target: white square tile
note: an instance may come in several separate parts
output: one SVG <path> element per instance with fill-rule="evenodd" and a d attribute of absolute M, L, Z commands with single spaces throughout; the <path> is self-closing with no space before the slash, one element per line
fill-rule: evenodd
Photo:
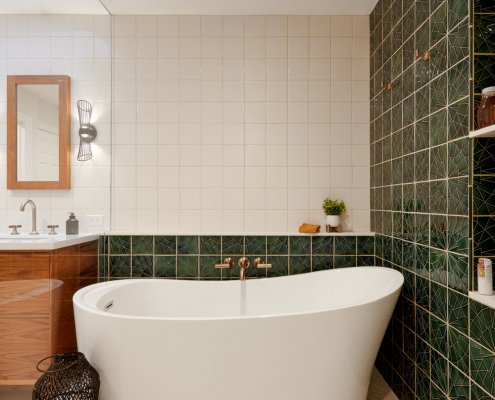
<path fill-rule="evenodd" d="M 331 66 L 330 60 L 326 59 L 310 59 L 309 62 L 309 79 L 314 80 L 329 80 L 331 75 L 331 69 L 330 64 Z"/>
<path fill-rule="evenodd" d="M 182 123 L 180 126 L 180 145 L 201 145 L 201 125 L 197 123 Z"/>
<path fill-rule="evenodd" d="M 369 124 L 352 124 L 352 144 L 360 144 L 369 145 L 370 141 L 370 128 Z"/>
<path fill-rule="evenodd" d="M 72 37 L 51 37 L 51 52 L 52 58 L 72 58 L 73 54 L 72 53 Z M 27 44 L 24 48 L 28 49 Z M 9 40 L 10 43 L 14 43 L 12 42 Z M 25 40 L 27 41 L 27 37 Z M 10 46 L 9 49 L 10 52 Z M 116 45 L 117 47 L 117 42 Z"/>
<path fill-rule="evenodd" d="M 288 153 L 286 145 L 266 145 L 266 166 L 286 166 L 288 162 Z M 266 183 L 270 186 L 271 184 Z"/>
<path fill-rule="evenodd" d="M 352 74 L 352 70 L 353 64 L 351 59 L 331 59 L 331 80 L 344 80 L 348 81 L 354 79 Z"/>
<path fill-rule="evenodd" d="M 29 57 L 34 58 L 46 58 L 50 57 L 51 53 L 51 41 L 49 37 L 30 37 L 29 40 Z"/>
<path fill-rule="evenodd" d="M 331 184 L 332 192 L 334 188 L 352 188 L 352 168 L 347 167 L 335 166 L 331 166 Z"/>
<path fill-rule="evenodd" d="M 180 80 L 180 97 L 181 101 L 185 102 L 192 101 L 196 102 L 201 100 L 201 84 L 199 80 Z M 187 104 L 183 106 L 188 107 Z"/>
<path fill-rule="evenodd" d="M 309 140 L 309 130 L 307 122 L 303 124 L 299 123 L 288 124 L 288 134 L 287 132 L 288 140 L 288 144 L 308 144 Z"/>
<path fill-rule="evenodd" d="M 222 16 L 201 16 L 201 35 L 204 37 L 217 37 L 222 36 Z"/>
<path fill-rule="evenodd" d="M 309 73 L 309 67 L 308 60 L 304 59 L 288 60 L 288 74 L 289 80 L 301 80 L 308 79 Z"/>
<path fill-rule="evenodd" d="M 201 37 L 180 37 L 180 58 L 201 58 Z"/>
<path fill-rule="evenodd" d="M 245 166 L 264 166 L 266 162 L 266 151 L 264 145 L 256 145 L 250 144 L 245 146 Z"/>
<path fill-rule="evenodd" d="M 334 104 L 329 102 L 309 102 L 309 123 L 331 123 L 330 112 L 330 104 Z"/>
<path fill-rule="evenodd" d="M 370 163 L 370 157 L 369 146 L 367 145 L 353 145 L 352 148 L 352 165 L 356 167 L 356 166 L 360 166 L 369 167 Z"/>
<path fill-rule="evenodd" d="M 329 145 L 331 142 L 331 124 L 309 124 L 309 143 L 313 145 Z"/>
<path fill-rule="evenodd" d="M 156 188 L 140 188 L 136 194 L 137 198 L 136 205 L 137 210 L 157 210 L 157 197 L 158 197 Z"/>
<path fill-rule="evenodd" d="M 138 37 L 156 37 L 158 33 L 158 16 L 136 16 L 136 33 Z"/>
<path fill-rule="evenodd" d="M 244 37 L 244 16 L 223 16 L 223 37 Z"/>
<path fill-rule="evenodd" d="M 354 37 L 353 40 L 353 58 L 358 58 L 369 59 L 370 55 L 370 41 L 369 37 Z"/>
<path fill-rule="evenodd" d="M 224 81 L 222 86 L 220 83 L 220 89 L 223 89 L 223 95 L 221 94 L 223 101 L 245 101 L 244 90 L 244 85 L 245 85 L 243 81 Z"/>
<path fill-rule="evenodd" d="M 310 58 L 330 58 L 330 51 L 331 47 L 330 38 L 324 37 L 310 37 L 310 49 L 309 54 Z M 333 51 L 333 40 L 332 42 L 332 53 Z"/>
<path fill-rule="evenodd" d="M 301 166 L 308 166 L 309 157 L 308 150 L 308 145 L 288 145 L 288 165 L 292 167 Z"/>
<path fill-rule="evenodd" d="M 177 145 L 158 145 L 158 152 L 159 155 L 158 160 L 158 167 L 178 166 L 180 163 L 180 155 L 179 151 L 180 147 Z"/>
<path fill-rule="evenodd" d="M 158 188 L 158 206 L 160 210 L 178 210 L 180 206 L 180 190 L 177 188 Z"/>
<path fill-rule="evenodd" d="M 224 97 L 222 92 L 223 86 L 221 81 L 209 81 L 201 80 L 201 99 L 204 101 L 222 101 L 222 99 L 228 100 Z M 232 81 L 228 83 L 237 83 Z"/>
<path fill-rule="evenodd" d="M 348 145 L 352 144 L 352 129 L 353 125 L 349 123 L 331 123 L 331 145 L 337 145 L 344 144 Z"/>
<path fill-rule="evenodd" d="M 255 59 L 259 58 L 264 60 L 265 56 L 265 38 L 251 37 L 245 39 L 245 58 Z"/>
<path fill-rule="evenodd" d="M 354 101 L 358 101 L 369 102 L 370 96 L 369 82 L 367 81 L 353 81 L 352 84 L 352 100 Z"/>
<path fill-rule="evenodd" d="M 194 123 L 199 125 L 201 122 L 201 104 L 198 100 L 197 102 L 191 101 L 183 101 L 180 105 L 180 122 L 184 124 Z"/>
<path fill-rule="evenodd" d="M 288 71 L 287 60 L 283 59 L 267 59 L 266 80 L 288 80 Z"/>
<path fill-rule="evenodd" d="M 223 154 L 221 145 L 202 145 L 202 164 L 204 173 L 203 178 L 204 180 L 207 173 L 206 167 L 217 167 L 222 165 L 223 161 L 222 156 Z"/>
<path fill-rule="evenodd" d="M 342 123 L 344 124 L 352 122 L 352 102 L 331 102 L 331 119 L 332 123 Z"/>
<path fill-rule="evenodd" d="M 288 15 L 288 36 L 309 36 L 309 17 L 305 15 Z"/>
<path fill-rule="evenodd" d="M 257 59 L 245 59 L 245 80 L 266 80 L 266 64 L 265 60 Z"/>
<path fill-rule="evenodd" d="M 246 210 L 245 213 L 245 228 L 244 228 L 246 232 L 265 232 L 266 228 L 266 214 L 264 210 Z"/>
<path fill-rule="evenodd" d="M 223 124 L 223 130 L 222 134 L 223 138 L 223 144 L 226 145 L 230 144 L 239 145 L 244 145 L 244 124 L 238 123 L 240 124 Z"/>
<path fill-rule="evenodd" d="M 288 136 L 288 128 L 287 124 L 266 124 L 266 144 L 287 144 Z"/>
<path fill-rule="evenodd" d="M 292 81 L 288 81 L 288 102 L 303 102 L 309 100 L 309 88 L 307 80 L 296 80 Z"/>
<path fill-rule="evenodd" d="M 288 41 L 287 37 L 279 37 L 276 36 L 272 37 L 266 37 L 266 58 L 287 58 L 288 54 Z"/>
<path fill-rule="evenodd" d="M 39 37 L 43 36 L 47 37 L 51 35 L 51 23 L 49 15 L 29 15 L 28 19 L 29 23 L 29 36 Z M 7 27 L 7 24 L 4 24 L 5 28 Z"/>
<path fill-rule="evenodd" d="M 136 36 L 136 16 L 126 16 L 120 15 L 122 16 L 113 16 L 114 24 L 114 32 L 115 36 Z M 55 22 L 52 18 L 52 26 Z"/>
<path fill-rule="evenodd" d="M 369 123 L 370 119 L 369 102 L 352 102 L 352 122 L 355 123 Z"/>
<path fill-rule="evenodd" d="M 331 167 L 309 167 L 309 187 L 314 188 L 329 188 L 331 180 Z"/>
<path fill-rule="evenodd" d="M 223 107 L 223 124 L 235 124 L 244 123 L 244 103 L 240 102 L 224 102 Z"/>
<path fill-rule="evenodd" d="M 288 124 L 306 124 L 309 120 L 309 113 L 308 102 L 292 102 L 292 101 L 288 103 Z M 295 127 L 297 126 L 291 125 L 289 127 Z"/>
<path fill-rule="evenodd" d="M 243 60 L 229 59 L 223 59 L 223 80 L 244 80 L 244 64 Z"/>
<path fill-rule="evenodd" d="M 180 186 L 180 167 L 157 167 L 157 186 L 160 188 L 168 188 L 166 187 L 172 188 Z"/>
<path fill-rule="evenodd" d="M 266 117 L 265 102 L 245 102 L 245 121 L 248 123 L 265 123 Z"/>
<path fill-rule="evenodd" d="M 114 42 L 114 53 L 116 59 L 131 59 L 136 58 L 136 37 L 115 37 Z M 52 41 L 52 51 L 54 45 Z M 66 39 L 64 38 L 58 38 L 61 39 Z"/>
<path fill-rule="evenodd" d="M 222 80 L 222 59 L 202 59 L 202 79 L 207 80 Z"/>
<path fill-rule="evenodd" d="M 157 37 L 137 37 L 137 52 L 136 54 L 137 58 L 151 59 L 156 58 L 158 53 L 157 50 Z"/>
<path fill-rule="evenodd" d="M 309 174 L 308 167 L 296 167 L 288 166 L 288 188 L 308 188 L 308 182 Z"/>
<path fill-rule="evenodd" d="M 353 38 L 343 37 L 333 37 L 331 40 L 331 59 L 348 58 L 353 58 Z"/>
<path fill-rule="evenodd" d="M 266 168 L 263 166 L 246 166 L 244 170 L 245 178 L 245 187 L 264 187 L 266 184 Z"/>
<path fill-rule="evenodd" d="M 222 229 L 222 210 L 202 210 L 201 215 L 201 232 L 220 232 Z"/>
<path fill-rule="evenodd" d="M 352 16 L 331 16 L 331 37 L 340 36 L 352 36 L 353 32 L 353 25 Z"/>
<path fill-rule="evenodd" d="M 304 59 L 308 58 L 309 54 L 309 37 L 288 37 L 288 57 L 298 59 Z"/>
<path fill-rule="evenodd" d="M 141 102 L 143 101 L 150 102 L 155 102 L 154 106 L 156 107 L 156 102 L 158 99 L 158 92 L 157 88 L 156 81 L 145 80 L 137 81 L 137 93 L 136 91 L 137 100 Z"/>
<path fill-rule="evenodd" d="M 240 232 L 244 231 L 244 212 L 241 210 L 222 210 L 222 232 Z"/>
<path fill-rule="evenodd" d="M 180 24 L 180 37 L 199 37 L 201 34 L 201 21 L 199 16 L 191 15 L 186 16 L 179 16 Z"/>
<path fill-rule="evenodd" d="M 267 81 L 266 90 L 266 101 L 287 101 L 287 81 Z"/>
<path fill-rule="evenodd" d="M 286 123 L 288 118 L 288 111 L 286 102 L 266 102 L 266 123 Z"/>
<path fill-rule="evenodd" d="M 348 167 L 354 165 L 352 156 L 353 152 L 353 146 L 349 145 L 332 145 L 331 150 L 331 166 L 343 166 Z M 352 178 L 350 181 L 352 182 Z M 352 175 L 352 169 L 351 172 Z"/>
<path fill-rule="evenodd" d="M 177 16 L 159 15 L 157 18 L 158 37 L 168 36 L 179 36 L 179 17 Z"/>
<path fill-rule="evenodd" d="M 135 60 L 119 60 L 115 59 L 114 62 L 114 80 L 118 80 L 122 79 L 131 80 L 136 78 L 136 64 Z"/>
<path fill-rule="evenodd" d="M 180 166 L 180 188 L 201 188 L 201 167 L 194 167 Z"/>
<path fill-rule="evenodd" d="M 222 144 L 223 128 L 223 124 L 201 124 L 201 142 L 203 145 L 214 144 Z"/>
<path fill-rule="evenodd" d="M 235 188 L 244 187 L 244 167 L 238 166 L 233 166 L 228 168 L 223 167 L 222 180 L 222 184 L 224 188 Z"/>
<path fill-rule="evenodd" d="M 223 145 L 223 163 L 224 167 L 239 166 L 244 166 L 244 145 Z"/>
<path fill-rule="evenodd" d="M 330 36 L 330 16 L 326 15 L 314 15 L 310 17 L 309 27 L 310 29 L 310 36 L 320 36 L 326 37 Z"/>
<path fill-rule="evenodd" d="M 202 102 L 201 107 L 201 123 L 222 123 L 222 103 L 218 102 Z"/>
<path fill-rule="evenodd" d="M 329 80 L 323 80 L 319 81 L 309 81 L 309 101 L 327 101 L 327 102 L 331 100 L 331 94 L 333 94 L 333 87 L 331 88 Z"/>
<path fill-rule="evenodd" d="M 365 16 L 353 16 L 352 18 L 353 30 L 353 35 L 356 36 L 360 36 L 369 37 L 369 17 L 364 15 Z"/>
<path fill-rule="evenodd" d="M 355 59 L 353 60 L 352 61 L 352 79 L 355 80 L 368 80 L 370 72 L 369 71 L 369 60 L 365 59 Z"/>
<path fill-rule="evenodd" d="M 309 160 L 308 165 L 310 166 L 329 167 L 331 164 L 331 146 L 327 145 L 310 145 L 308 150 L 309 154 Z"/>
<path fill-rule="evenodd" d="M 266 17 L 262 15 L 256 16 L 245 16 L 245 37 L 265 37 L 265 24 L 266 26 L 265 19 Z"/>
<path fill-rule="evenodd" d="M 370 186 L 370 171 L 368 167 L 354 167 L 352 168 L 353 172 L 353 187 L 369 188 Z"/>
<path fill-rule="evenodd" d="M 223 37 L 223 55 L 224 59 L 244 59 L 244 51 L 245 43 L 243 37 Z"/>
<path fill-rule="evenodd" d="M 223 207 L 223 211 L 230 210 L 244 210 L 244 188 L 224 188 L 222 197 Z M 225 223 L 225 216 L 224 221 Z"/>
<path fill-rule="evenodd" d="M 267 36 L 287 36 L 287 16 L 278 15 L 276 16 L 266 16 L 266 32 Z"/>
<path fill-rule="evenodd" d="M 202 37 L 202 59 L 208 58 L 212 58 L 217 59 L 222 57 L 222 41 L 220 37 Z"/>
<path fill-rule="evenodd" d="M 222 188 L 212 188 L 206 187 L 208 188 L 203 188 L 202 193 L 202 209 L 213 210 L 221 210 L 223 205 L 222 198 Z"/>
<path fill-rule="evenodd" d="M 180 54 L 180 39 L 177 37 L 159 37 L 157 41 L 158 54 L 158 58 L 179 58 Z"/>

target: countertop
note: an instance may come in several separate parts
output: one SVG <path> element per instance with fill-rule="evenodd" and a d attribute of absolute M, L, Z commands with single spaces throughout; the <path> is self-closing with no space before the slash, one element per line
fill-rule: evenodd
<path fill-rule="evenodd" d="M 100 233 L 83 233 L 76 235 L 57 234 L 53 235 L 42 234 L 36 235 L 23 234 L 17 235 L 11 235 L 7 234 L 0 234 L 0 251 L 5 250 L 53 250 L 91 241 L 98 240 Z"/>

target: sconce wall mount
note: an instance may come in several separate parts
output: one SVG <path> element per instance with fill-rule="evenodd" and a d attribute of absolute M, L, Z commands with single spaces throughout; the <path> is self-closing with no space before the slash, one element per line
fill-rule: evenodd
<path fill-rule="evenodd" d="M 84 100 L 79 100 L 77 104 L 79 116 L 80 128 L 79 130 L 80 142 L 79 150 L 77 159 L 80 161 L 86 161 L 92 158 L 91 142 L 95 139 L 97 135 L 97 131 L 95 127 L 91 123 L 92 106 L 88 101 Z"/>

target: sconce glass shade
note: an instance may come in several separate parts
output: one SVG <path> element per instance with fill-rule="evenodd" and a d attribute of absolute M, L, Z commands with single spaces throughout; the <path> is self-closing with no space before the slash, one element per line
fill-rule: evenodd
<path fill-rule="evenodd" d="M 77 104 L 79 116 L 80 128 L 79 130 L 80 142 L 78 157 L 77 156 L 78 161 L 86 161 L 92 158 L 91 143 L 97 136 L 97 131 L 95 127 L 91 125 L 91 121 L 92 107 L 90 103 L 84 100 L 79 100 Z"/>
<path fill-rule="evenodd" d="M 92 157 L 91 144 L 81 138 L 80 143 L 77 159 L 79 161 L 86 161 L 91 159 Z"/>

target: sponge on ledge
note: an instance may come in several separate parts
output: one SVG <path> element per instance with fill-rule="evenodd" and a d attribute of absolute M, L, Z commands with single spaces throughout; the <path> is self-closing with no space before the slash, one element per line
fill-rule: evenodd
<path fill-rule="evenodd" d="M 299 232 L 302 233 L 319 233 L 320 231 L 320 225 L 318 225 L 303 223 L 299 228 Z"/>

